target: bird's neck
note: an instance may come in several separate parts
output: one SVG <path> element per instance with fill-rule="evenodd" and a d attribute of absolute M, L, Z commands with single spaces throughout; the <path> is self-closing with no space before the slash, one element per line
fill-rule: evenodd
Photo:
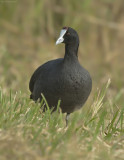
<path fill-rule="evenodd" d="M 78 51 L 79 43 L 76 44 L 74 43 L 75 44 L 71 43 L 69 44 L 65 44 L 65 52 L 64 61 L 68 60 L 67 61 L 69 60 L 74 61 L 74 60 L 78 60 Z"/>

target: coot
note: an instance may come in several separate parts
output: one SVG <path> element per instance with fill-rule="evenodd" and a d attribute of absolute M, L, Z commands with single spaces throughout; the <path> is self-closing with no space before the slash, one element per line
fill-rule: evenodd
<path fill-rule="evenodd" d="M 61 100 L 61 108 L 63 113 L 67 113 L 66 119 L 66 123 L 67 123 L 69 114 L 76 110 L 81 108 L 83 106 L 87 99 L 91 91 L 92 85 L 92 81 L 89 72 L 81 66 L 78 60 L 78 55 L 79 39 L 78 35 L 76 31 L 70 27 L 63 27 L 60 33 L 60 36 L 56 42 L 56 44 L 65 43 L 65 53 L 64 58 L 61 58 L 49 61 L 39 67 L 33 74 L 30 80 L 29 87 L 31 94 L 30 98 L 37 102 L 38 98 L 41 102 L 42 97 L 41 94 L 42 92 L 48 103 L 50 108 L 54 107 L 54 112 L 57 108 L 58 99 L 59 100 Z"/>

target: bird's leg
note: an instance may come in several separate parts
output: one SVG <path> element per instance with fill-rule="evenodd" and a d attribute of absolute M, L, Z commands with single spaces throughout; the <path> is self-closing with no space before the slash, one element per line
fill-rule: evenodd
<path fill-rule="evenodd" d="M 66 128 L 68 126 L 68 122 L 70 113 L 67 113 L 66 116 L 66 120 L 65 118 L 66 122 Z"/>

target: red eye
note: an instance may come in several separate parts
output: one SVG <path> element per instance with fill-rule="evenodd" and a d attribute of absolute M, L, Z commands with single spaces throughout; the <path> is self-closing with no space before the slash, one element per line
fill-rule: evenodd
<path fill-rule="evenodd" d="M 67 35 L 71 35 L 68 31 L 67 34 Z"/>

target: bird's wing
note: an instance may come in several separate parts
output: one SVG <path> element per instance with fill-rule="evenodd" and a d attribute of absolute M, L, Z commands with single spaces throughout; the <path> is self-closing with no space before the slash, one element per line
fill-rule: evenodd
<path fill-rule="evenodd" d="M 52 60 L 45 63 L 36 69 L 36 70 L 33 74 L 30 80 L 29 84 L 29 88 L 32 93 L 33 91 L 35 82 L 39 79 L 39 75 L 40 77 L 40 78 L 46 74 L 49 72 L 47 71 L 50 71 L 53 66 L 55 70 L 57 67 L 55 66 L 63 60 L 63 58 L 59 58 L 59 59 Z"/>
<path fill-rule="evenodd" d="M 42 66 L 40 66 L 40 68 L 39 66 L 33 74 L 30 80 L 29 84 L 29 88 L 32 93 L 33 91 L 35 82 L 38 78 L 39 75 L 42 70 Z"/>

